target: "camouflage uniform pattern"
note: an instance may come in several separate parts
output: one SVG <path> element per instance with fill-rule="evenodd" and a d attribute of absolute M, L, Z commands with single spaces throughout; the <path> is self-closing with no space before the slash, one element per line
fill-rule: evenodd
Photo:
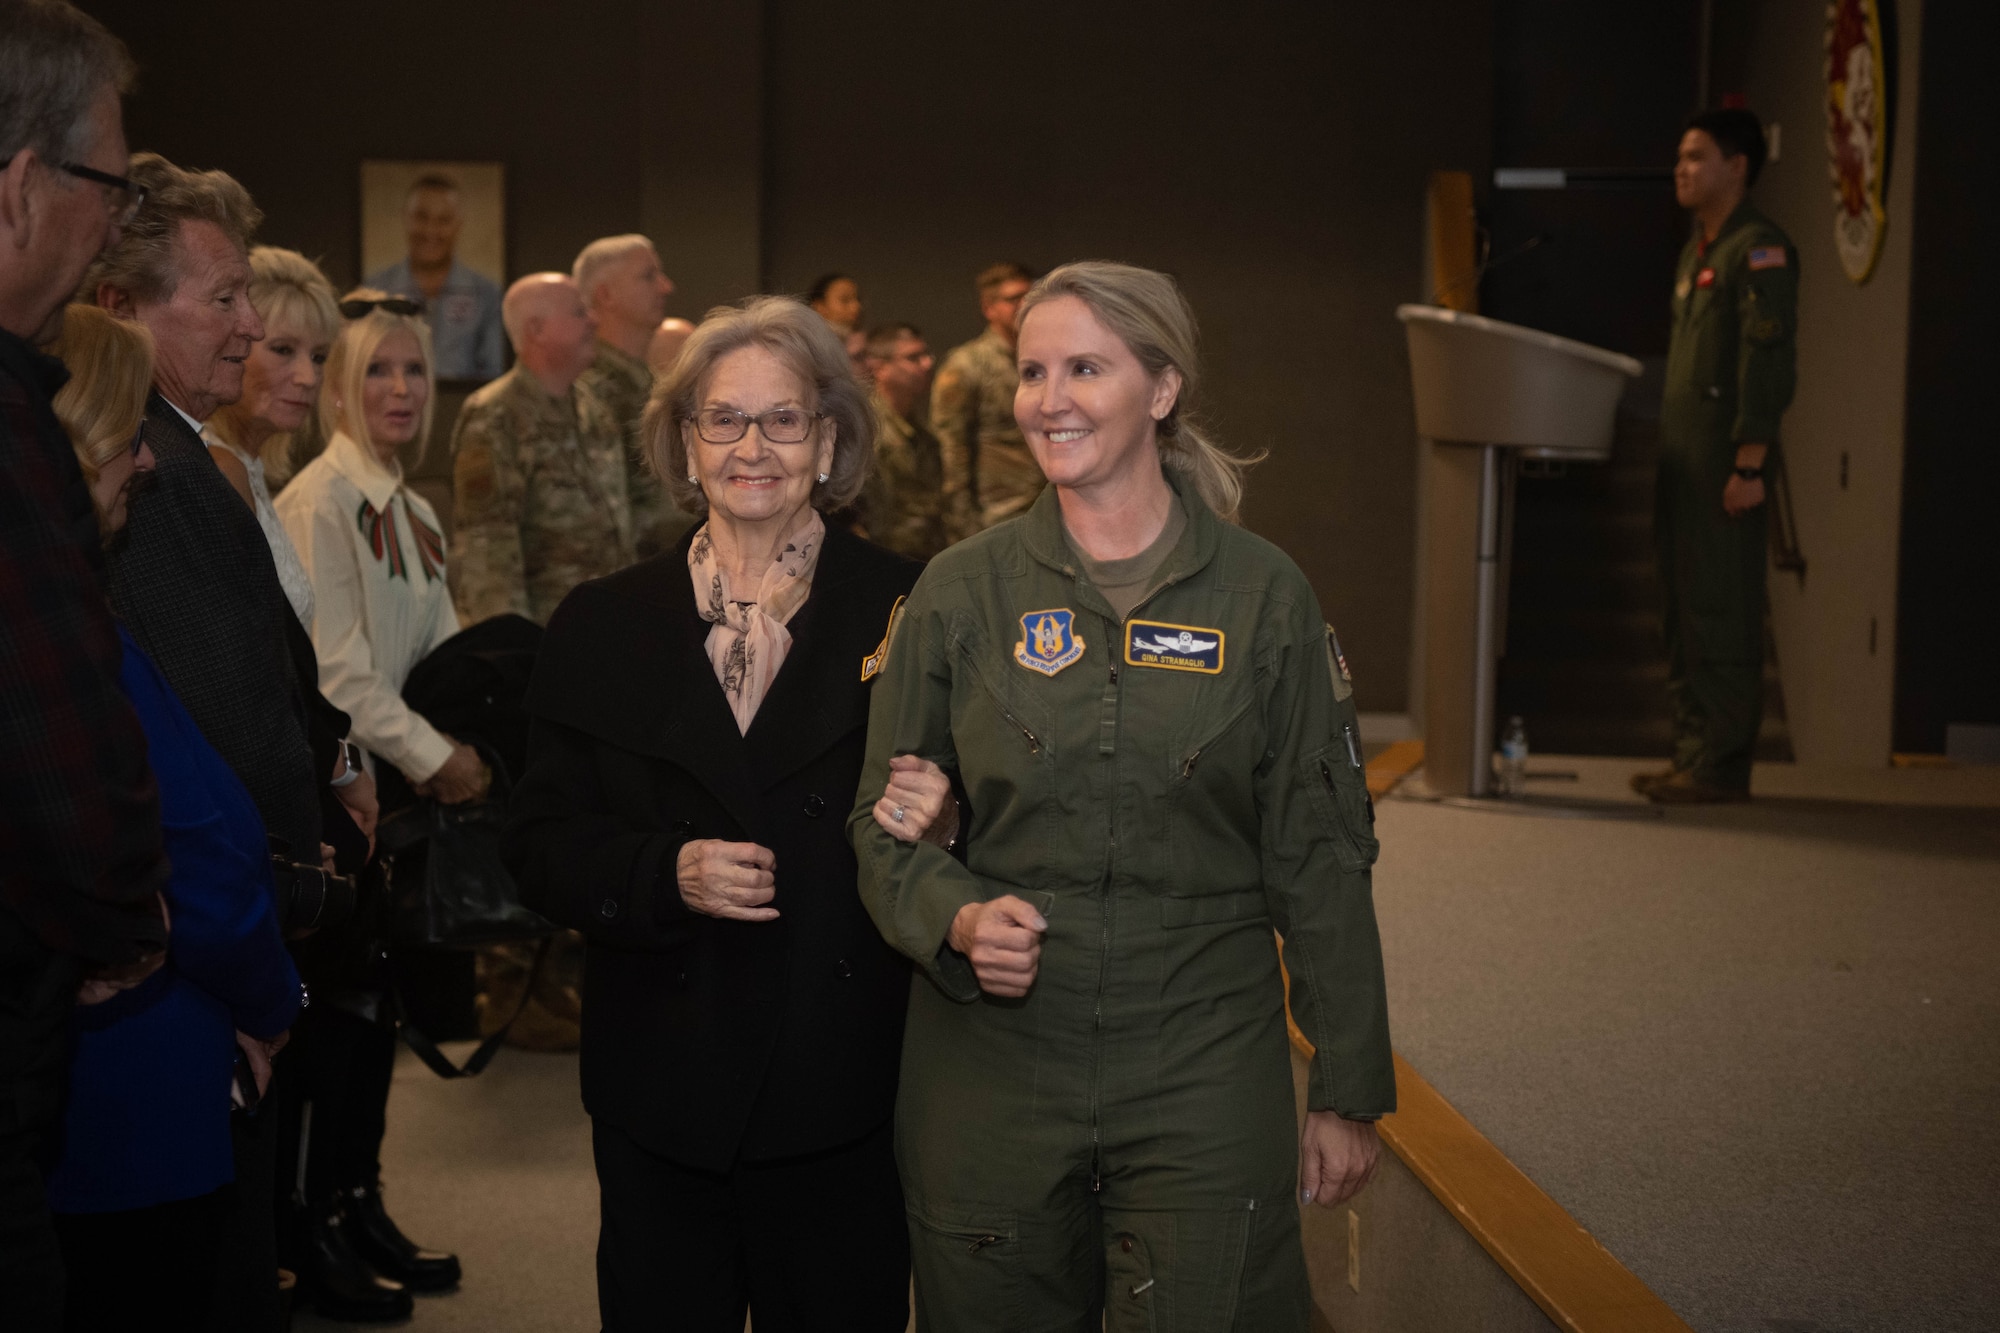
<path fill-rule="evenodd" d="M 859 505 L 866 536 L 873 542 L 911 558 L 927 561 L 951 543 L 944 517 L 941 450 L 938 439 L 922 425 L 898 413 L 879 392 L 871 396 L 877 424 L 874 468 Z"/>
<path fill-rule="evenodd" d="M 544 624 L 562 598 L 578 583 L 621 569 L 634 561 L 631 516 L 627 498 L 624 438 L 606 406 L 587 389 L 576 385 L 562 398 L 552 396 L 520 366 L 471 395 L 459 416 L 453 437 L 454 557 L 449 573 L 460 622 L 468 626 L 510 611 Z"/>
<path fill-rule="evenodd" d="M 990 327 L 977 338 L 950 351 L 933 382 L 931 422 L 941 447 L 945 520 L 950 539 L 959 540 L 1027 510 L 1046 483 L 1014 419 L 1014 398 L 1018 380 L 1013 349 Z"/>
<path fill-rule="evenodd" d="M 677 507 L 644 461 L 642 443 L 642 421 L 653 383 L 652 373 L 644 362 L 601 340 L 592 365 L 577 382 L 602 402 L 623 431 L 626 447 L 626 485 L 636 557 L 642 560 L 671 548 L 692 523 L 692 517 Z"/>

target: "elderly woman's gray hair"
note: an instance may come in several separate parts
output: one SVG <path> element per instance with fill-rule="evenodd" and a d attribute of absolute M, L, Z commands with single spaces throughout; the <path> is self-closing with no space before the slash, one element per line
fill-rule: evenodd
<path fill-rule="evenodd" d="M 189 171 L 152 152 L 133 154 L 127 176 L 148 191 L 146 202 L 131 222 L 124 227 L 120 241 L 93 262 L 82 283 L 79 299 L 91 301 L 100 285 L 108 284 L 142 301 L 155 302 L 167 299 L 179 284 L 179 232 L 184 222 L 205 221 L 217 226 L 245 254 L 263 216 L 246 189 L 230 175 L 219 170 Z"/>
<path fill-rule="evenodd" d="M 698 483 L 689 479 L 687 440 L 709 378 L 719 361 L 734 352 L 753 345 L 768 350 L 797 377 L 809 396 L 805 405 L 820 413 L 834 433 L 834 455 L 827 481 L 815 485 L 810 502 L 823 513 L 841 509 L 860 495 L 873 463 L 875 422 L 867 391 L 856 378 L 841 341 L 820 316 L 792 296 L 757 296 L 738 305 L 713 307 L 686 343 L 670 374 L 654 386 L 641 429 L 646 458 L 675 502 L 690 513 L 706 512 L 707 500 Z"/>

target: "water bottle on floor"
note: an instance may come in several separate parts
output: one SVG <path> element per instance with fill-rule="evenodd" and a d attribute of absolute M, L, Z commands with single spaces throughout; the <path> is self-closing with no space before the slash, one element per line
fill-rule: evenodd
<path fill-rule="evenodd" d="M 1510 718 L 1500 742 L 1499 754 L 1498 795 L 1513 799 L 1525 793 L 1526 766 L 1529 748 L 1524 719 L 1518 715 Z"/>

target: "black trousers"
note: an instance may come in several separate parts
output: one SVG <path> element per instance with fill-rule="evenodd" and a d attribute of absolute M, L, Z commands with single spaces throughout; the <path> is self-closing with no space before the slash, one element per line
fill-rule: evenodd
<path fill-rule="evenodd" d="M 279 1266 L 277 1235 L 279 1194 L 275 1166 L 283 1127 L 277 1104 L 279 1075 L 275 1074 L 265 1097 L 254 1114 L 239 1110 L 230 1116 L 236 1181 L 216 1207 L 217 1239 L 209 1266 L 213 1291 L 207 1328 L 213 1333 L 269 1333 L 279 1327 L 282 1305 L 277 1273 Z"/>
<path fill-rule="evenodd" d="M 858 1142 L 809 1156 L 739 1164 L 725 1174 L 696 1170 L 652 1153 L 615 1126 L 595 1120 L 592 1143 L 602 1199 L 597 1265 L 601 1319 L 604 1333 L 741 1333 L 747 1309 L 759 1333 L 901 1333 L 909 1318 L 909 1243 L 902 1193 L 893 1155 L 893 1127 L 887 1124 Z"/>
<path fill-rule="evenodd" d="M 292 1039 L 278 1060 L 278 1075 L 284 1086 L 281 1102 L 284 1124 L 278 1155 L 278 1192 L 288 1198 L 297 1187 L 299 1153 L 305 1151 L 305 1199 L 316 1207 L 340 1191 L 377 1185 L 396 1050 L 394 1029 L 320 1002 L 307 1009 L 294 1026 Z M 309 1125 L 304 1114 L 310 1104 Z"/>
<path fill-rule="evenodd" d="M 215 1271 L 229 1214 L 238 1204 L 234 1185 L 203 1196 L 129 1211 L 58 1215 L 55 1224 L 70 1282 L 64 1333 L 122 1333 L 140 1329 L 152 1333 L 204 1333 L 210 1326 Z M 276 1328 L 275 1312 L 264 1328 Z"/>
<path fill-rule="evenodd" d="M 74 960 L 47 950 L 13 911 L 0 906 L 0 1328 L 10 1333 L 52 1333 L 62 1325 L 64 1271 L 45 1192 L 45 1177 L 59 1120 L 71 1014 L 80 972 Z"/>

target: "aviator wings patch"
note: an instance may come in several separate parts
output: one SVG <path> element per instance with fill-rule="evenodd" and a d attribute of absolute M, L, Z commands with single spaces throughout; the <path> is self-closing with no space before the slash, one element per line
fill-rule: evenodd
<path fill-rule="evenodd" d="M 1129 665 L 1195 672 L 1205 674 L 1219 674 L 1223 669 L 1227 635 L 1220 629 L 1136 620 L 1127 621 L 1124 659 Z"/>

